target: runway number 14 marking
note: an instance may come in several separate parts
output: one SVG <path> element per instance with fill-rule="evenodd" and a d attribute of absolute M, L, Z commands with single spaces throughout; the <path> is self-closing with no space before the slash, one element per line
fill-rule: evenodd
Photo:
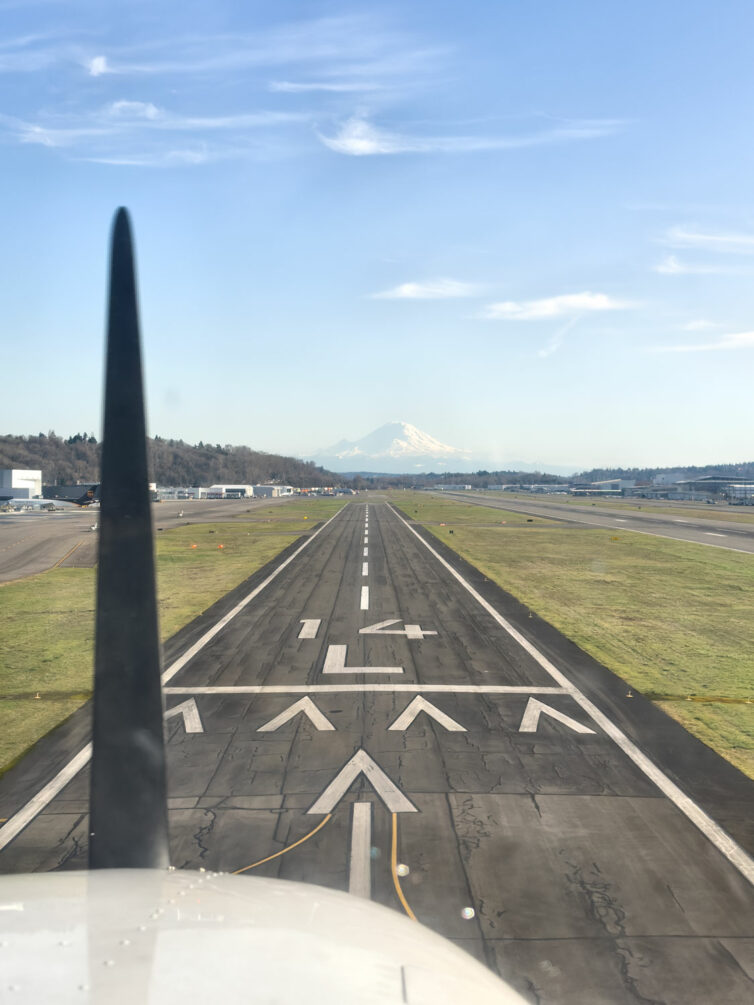
<path fill-rule="evenodd" d="M 360 629 L 360 634 L 375 635 L 399 635 L 404 636 L 409 639 L 420 640 L 427 636 L 435 636 L 439 633 L 433 630 L 427 630 L 423 629 L 418 625 L 412 625 L 406 624 L 403 629 L 391 629 L 389 626 L 399 623 L 399 619 L 389 619 Z"/>

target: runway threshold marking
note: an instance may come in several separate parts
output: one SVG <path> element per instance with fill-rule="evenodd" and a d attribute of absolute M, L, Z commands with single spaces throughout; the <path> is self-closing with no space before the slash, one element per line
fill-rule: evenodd
<path fill-rule="evenodd" d="M 91 759 L 92 744 L 88 743 L 30 800 L 0 828 L 0 852 L 33 820 Z M 347 507 L 343 507 L 323 524 L 268 576 L 227 614 L 222 618 L 164 672 L 161 679 L 163 685 L 173 677 L 195 656 L 231 621 L 310 545 Z"/>
<path fill-rule="evenodd" d="M 330 821 L 332 814 L 328 813 L 326 817 L 315 827 L 302 838 L 275 853 L 234 872 L 233 875 L 239 875 L 243 873 L 281 856 L 297 847 L 312 837 Z"/>
<path fill-rule="evenodd" d="M 509 622 L 391 506 L 393 514 L 479 604 L 507 634 L 517 642 L 550 676 L 564 687 L 587 714 L 616 744 L 624 753 L 712 843 L 724 857 L 754 886 L 754 860 L 704 811 L 659 769 L 623 732 L 523 635 Z"/>
<path fill-rule="evenodd" d="M 574 688 L 557 686 L 481 685 L 431 684 L 408 683 L 366 683 L 283 685 L 246 685 L 224 686 L 201 685 L 191 686 L 176 686 L 164 688 L 164 695 L 221 695 L 268 694 L 364 693 L 376 692 L 407 693 L 488 694 L 509 694 L 528 695 L 537 694 L 560 695 L 572 695 Z"/>

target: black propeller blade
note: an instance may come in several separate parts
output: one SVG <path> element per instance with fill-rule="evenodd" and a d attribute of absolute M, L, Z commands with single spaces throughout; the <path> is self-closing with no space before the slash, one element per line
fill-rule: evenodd
<path fill-rule="evenodd" d="M 136 283 L 129 215 L 123 207 L 116 212 L 112 235 L 106 367 L 97 596 L 93 746 L 91 777 L 89 862 L 91 868 L 165 867 L 169 864 L 162 698 L 152 528 L 148 482 L 145 422 Z"/>

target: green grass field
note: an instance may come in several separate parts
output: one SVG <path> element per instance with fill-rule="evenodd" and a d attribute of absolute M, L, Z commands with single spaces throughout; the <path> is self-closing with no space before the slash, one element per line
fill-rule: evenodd
<path fill-rule="evenodd" d="M 75 711 L 91 695 L 93 671 L 95 569 L 60 568 L 0 587 L 0 773 L 8 768 L 35 742 Z M 238 518 L 224 523 L 184 526 L 156 533 L 156 559 L 161 638 L 166 640 L 320 521 L 327 519 L 346 504 L 338 499 L 294 500 L 253 511 L 253 518 Z"/>
<path fill-rule="evenodd" d="M 754 778 L 754 675 L 751 662 L 754 649 L 754 620 L 751 616 L 751 599 L 754 592 L 754 556 L 624 532 L 550 524 L 543 520 L 523 525 L 511 513 L 507 523 L 491 527 L 490 512 L 496 516 L 502 512 L 422 494 L 394 493 L 391 499 L 409 516 L 418 521 L 484 573 L 637 689 L 746 773 Z"/>

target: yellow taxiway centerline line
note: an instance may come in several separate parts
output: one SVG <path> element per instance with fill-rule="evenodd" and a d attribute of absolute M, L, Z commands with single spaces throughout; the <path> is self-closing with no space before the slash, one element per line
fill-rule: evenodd
<path fill-rule="evenodd" d="M 332 814 L 330 813 L 311 831 L 297 841 L 283 849 L 271 855 L 234 872 L 233 874 L 237 875 L 261 865 L 278 857 L 293 849 L 306 841 L 319 831 L 331 818 Z"/>
<path fill-rule="evenodd" d="M 83 542 L 80 541 L 75 545 L 61 558 L 50 568 L 54 569 L 60 567 L 64 561 L 68 558 L 80 547 Z"/>
<path fill-rule="evenodd" d="M 392 813 L 392 838 L 391 861 L 391 868 L 394 886 L 400 901 L 406 913 L 410 919 L 417 921 L 416 917 L 408 903 L 403 893 L 397 871 L 397 813 Z"/>

